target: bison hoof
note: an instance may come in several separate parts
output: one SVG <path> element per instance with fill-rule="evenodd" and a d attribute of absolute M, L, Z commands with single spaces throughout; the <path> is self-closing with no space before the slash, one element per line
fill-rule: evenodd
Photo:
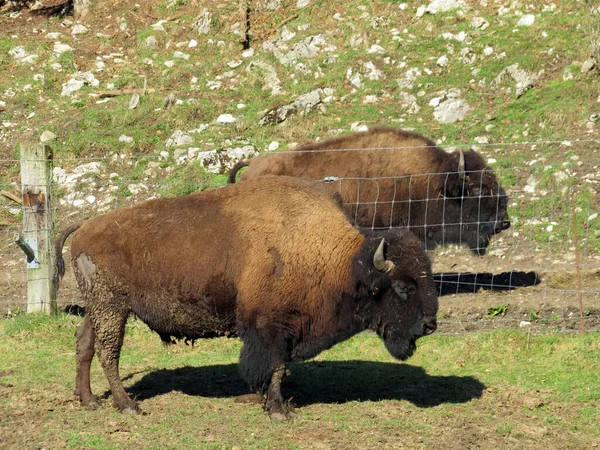
<path fill-rule="evenodd" d="M 122 413 L 128 415 L 135 415 L 140 414 L 140 410 L 137 406 L 131 407 L 129 406 L 122 409 L 121 410 Z"/>
<path fill-rule="evenodd" d="M 268 413 L 271 420 L 282 421 L 289 420 L 294 418 L 296 414 L 295 414 L 291 405 L 287 405 L 280 403 L 273 403 L 268 409 Z"/>
<path fill-rule="evenodd" d="M 79 395 L 80 399 L 80 404 L 85 408 L 91 410 L 96 410 L 100 408 L 101 406 L 100 400 L 95 396 L 93 395 L 83 396 Z"/>
<path fill-rule="evenodd" d="M 264 402 L 264 396 L 258 393 L 254 393 L 252 394 L 246 394 L 238 396 L 234 399 L 235 404 L 236 403 L 251 404 L 255 404 L 262 405 Z"/>

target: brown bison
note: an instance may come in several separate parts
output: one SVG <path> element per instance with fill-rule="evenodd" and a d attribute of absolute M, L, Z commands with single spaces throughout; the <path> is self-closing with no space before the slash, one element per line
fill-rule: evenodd
<path fill-rule="evenodd" d="M 369 131 L 331 139 L 304 146 L 295 151 L 261 155 L 251 160 L 238 163 L 229 174 L 229 183 L 235 183 L 236 174 L 242 167 L 249 166 L 241 175 L 241 180 L 247 180 L 266 174 L 283 175 L 330 181 L 333 188 L 340 192 L 347 212 L 356 225 L 363 227 L 378 228 L 404 227 L 416 234 L 430 250 L 439 245 L 466 243 L 470 249 L 480 255 L 484 254 L 492 236 L 510 227 L 507 212 L 507 196 L 494 173 L 479 154 L 472 150 L 449 153 L 440 148 L 431 140 L 418 134 L 392 128 L 376 128 Z"/>
<path fill-rule="evenodd" d="M 376 331 L 393 357 L 405 360 L 415 351 L 415 340 L 436 330 L 437 299 L 429 262 L 421 242 L 408 231 L 390 230 L 375 238 L 369 230 L 362 235 L 348 220 L 335 195 L 310 180 L 273 176 L 177 198 L 153 200 L 96 217 L 66 229 L 56 244 L 61 278 L 64 272 L 61 250 L 68 235 L 75 232 L 71 247 L 71 263 L 86 307 L 86 318 L 76 332 L 76 392 L 84 406 L 95 408 L 100 405 L 90 389 L 90 364 L 96 350 L 111 388 L 114 407 L 126 412 L 137 412 L 136 403 L 126 394 L 119 375 L 118 365 L 126 320 L 132 312 L 168 343 L 173 337 L 194 339 L 238 335 L 243 342 L 239 372 L 255 392 L 267 393 L 265 407 L 274 418 L 285 418 L 287 411 L 280 389 L 287 362 L 305 360 L 367 328 Z"/>

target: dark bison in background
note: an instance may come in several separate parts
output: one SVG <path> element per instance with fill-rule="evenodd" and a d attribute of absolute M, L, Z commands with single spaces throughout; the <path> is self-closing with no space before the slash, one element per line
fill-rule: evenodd
<path fill-rule="evenodd" d="M 375 237 L 369 230 L 361 234 L 348 220 L 335 195 L 315 182 L 294 178 L 269 176 L 239 184 L 172 199 L 159 199 L 107 213 L 66 229 L 56 243 L 60 277 L 65 273 L 61 249 L 68 235 L 74 232 L 71 248 L 71 261 L 86 308 L 86 318 L 76 332 L 76 393 L 86 407 L 95 408 L 100 405 L 90 388 L 90 365 L 96 350 L 112 391 L 114 407 L 127 412 L 137 412 L 136 403 L 126 394 L 117 369 L 126 320 L 132 312 L 168 343 L 173 337 L 194 339 L 238 335 L 243 342 L 239 372 L 255 392 L 267 393 L 265 407 L 274 418 L 286 418 L 287 410 L 280 391 L 286 363 L 307 359 L 367 328 L 376 331 L 393 357 L 403 360 L 412 355 L 417 339 L 436 330 L 437 299 L 429 261 L 421 242 L 407 230 L 390 230 Z"/>
<path fill-rule="evenodd" d="M 375 129 L 305 145 L 294 151 L 259 155 L 251 160 L 238 163 L 229 173 L 229 183 L 235 183 L 236 174 L 242 167 L 249 166 L 239 177 L 243 181 L 267 174 L 300 177 L 318 180 L 334 180 L 329 184 L 341 194 L 346 211 L 355 224 L 362 227 L 379 228 L 404 227 L 416 234 L 425 244 L 428 249 L 447 244 L 467 244 L 471 250 L 480 255 L 484 254 L 492 236 L 510 227 L 507 212 L 507 196 L 494 173 L 479 154 L 472 150 L 449 153 L 435 145 L 430 139 L 414 133 L 390 128 Z"/>

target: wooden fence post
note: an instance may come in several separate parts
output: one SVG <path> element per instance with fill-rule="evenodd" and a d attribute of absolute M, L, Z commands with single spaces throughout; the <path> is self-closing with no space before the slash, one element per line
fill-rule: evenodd
<path fill-rule="evenodd" d="M 21 162 L 21 176 L 23 207 L 23 238 L 34 250 L 37 245 L 37 257 L 35 261 L 28 263 L 27 274 L 27 312 L 43 311 L 48 313 L 55 314 L 57 310 L 55 285 L 54 284 L 56 260 L 53 242 L 54 230 L 54 212 L 52 208 L 50 187 L 52 172 L 52 155 L 49 147 L 41 143 L 28 142 L 20 144 Z"/>

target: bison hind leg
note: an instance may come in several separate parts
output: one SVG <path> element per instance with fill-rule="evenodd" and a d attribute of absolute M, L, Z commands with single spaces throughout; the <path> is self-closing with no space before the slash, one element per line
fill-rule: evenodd
<path fill-rule="evenodd" d="M 83 322 L 78 328 L 76 332 L 76 387 L 74 393 L 80 400 L 83 406 L 90 409 L 96 409 L 100 407 L 100 403 L 97 397 L 91 392 L 90 377 L 91 364 L 94 354 L 95 333 L 88 315 Z"/>

